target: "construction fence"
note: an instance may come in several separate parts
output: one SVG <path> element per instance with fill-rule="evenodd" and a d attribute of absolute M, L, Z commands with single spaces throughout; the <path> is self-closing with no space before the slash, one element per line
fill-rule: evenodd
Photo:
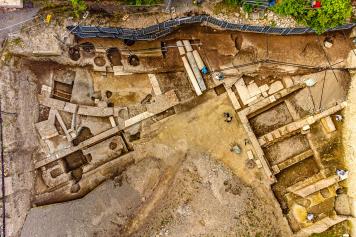
<path fill-rule="evenodd" d="M 79 38 L 113 38 L 135 40 L 155 40 L 169 34 L 179 27 L 185 25 L 202 23 L 220 28 L 226 30 L 246 32 L 260 33 L 278 35 L 298 35 L 310 33 L 316 33 L 313 29 L 304 27 L 294 28 L 285 28 L 266 26 L 258 26 L 232 23 L 225 21 L 206 15 L 200 15 L 196 16 L 184 17 L 169 20 L 155 25 L 149 26 L 145 28 L 137 29 L 114 27 L 79 26 L 69 26 L 66 28 Z M 355 27 L 356 23 L 351 23 L 327 30 L 328 32 L 332 31 L 345 30 Z"/>

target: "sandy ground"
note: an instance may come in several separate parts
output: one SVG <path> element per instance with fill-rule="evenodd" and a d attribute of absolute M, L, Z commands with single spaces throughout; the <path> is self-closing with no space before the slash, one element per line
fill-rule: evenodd
<path fill-rule="evenodd" d="M 156 143 L 171 144 L 175 141 L 180 140 L 185 140 L 189 150 L 199 151 L 207 154 L 217 160 L 222 162 L 231 169 L 233 174 L 237 175 L 241 181 L 254 188 L 257 193 L 263 193 L 267 194 L 264 198 L 264 203 L 273 209 L 279 207 L 275 200 L 265 179 L 263 171 L 256 169 L 247 169 L 246 164 L 247 159 L 246 150 L 251 149 L 249 145 L 244 145 L 246 136 L 242 126 L 235 116 L 232 123 L 226 123 L 223 119 L 223 112 L 228 112 L 234 114 L 229 100 L 226 94 L 216 96 L 212 92 L 204 95 L 205 98 L 201 98 L 200 101 L 205 101 L 192 109 L 172 117 L 162 124 L 156 124 L 160 127 L 157 131 L 157 137 L 153 139 Z M 239 144 L 242 149 L 242 154 L 236 155 L 229 150 L 233 144 Z M 281 224 L 285 222 L 280 212 L 275 220 Z"/>
<path fill-rule="evenodd" d="M 232 123 L 226 123 L 223 118 L 223 111 L 234 112 L 225 93 L 219 96 L 208 92 L 201 100 L 185 106 L 179 114 L 154 124 L 149 137 L 144 137 L 135 145 L 136 163 L 112 181 L 106 182 L 83 198 L 68 203 L 51 205 L 32 209 L 27 219 L 21 236 L 52 236 L 52 232 L 59 236 L 117 236 L 119 232 L 121 236 L 261 236 L 291 236 L 288 225 L 264 178 L 263 172 L 256 169 L 247 169 L 246 164 L 246 151 L 249 147 L 244 145 L 245 132 L 235 116 Z M 229 151 L 232 144 L 239 144 L 242 148 L 242 153 L 238 155 Z"/>
<path fill-rule="evenodd" d="M 345 161 L 349 171 L 349 175 L 347 180 L 348 182 L 348 194 L 351 200 L 352 206 L 352 212 L 353 216 L 356 216 L 356 208 L 355 210 L 356 202 L 356 172 L 355 168 L 356 164 L 356 158 L 355 153 L 356 145 L 355 140 L 356 142 L 356 126 L 355 122 L 356 118 L 356 104 L 353 102 L 356 101 L 356 78 L 355 73 L 352 77 L 351 83 L 349 91 L 348 98 L 349 103 L 345 110 L 345 118 L 343 130 L 343 141 L 345 152 Z M 355 218 L 351 218 L 352 224 L 352 237 L 356 236 L 356 222 Z"/>

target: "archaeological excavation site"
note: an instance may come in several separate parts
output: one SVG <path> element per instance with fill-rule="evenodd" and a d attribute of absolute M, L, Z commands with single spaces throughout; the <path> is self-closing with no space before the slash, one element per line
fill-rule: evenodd
<path fill-rule="evenodd" d="M 248 26 L 230 23 L 207 15 L 192 15 L 153 22 L 147 21 L 136 27 L 100 25 L 100 20 L 82 23 L 61 19 L 44 22 L 36 19 L 31 27 L 11 34 L 4 40 L 0 52 L 1 153 L 2 169 L 1 236 L 42 237 L 162 236 L 183 237 L 213 236 L 262 237 L 341 237 L 356 236 L 356 175 L 355 171 L 356 125 L 356 29 L 353 23 L 334 28 L 320 35 L 305 28 L 287 28 Z"/>

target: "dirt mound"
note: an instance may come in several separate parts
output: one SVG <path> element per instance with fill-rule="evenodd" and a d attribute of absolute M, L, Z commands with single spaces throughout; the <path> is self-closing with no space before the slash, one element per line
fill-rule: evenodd
<path fill-rule="evenodd" d="M 83 198 L 70 202 L 31 209 L 23 229 L 21 236 L 50 236 L 54 233 L 58 235 L 88 236 L 119 236 L 148 236 L 198 236 L 202 235 L 225 236 L 254 236 L 259 234 L 263 236 L 287 236 L 276 223 L 271 222 L 271 218 L 263 218 L 275 216 L 274 210 L 264 203 L 264 198 L 256 193 L 252 188 L 245 184 L 229 170 L 206 154 L 190 152 L 186 155 L 179 153 L 170 153 L 170 158 L 176 160 L 166 162 L 155 157 L 146 157 L 114 179 L 106 182 Z"/>
<path fill-rule="evenodd" d="M 276 214 L 267 207 L 262 199 L 252 188 L 245 184 L 227 168 L 208 156 L 200 153 L 189 154 L 177 173 L 172 184 L 169 188 L 166 193 L 138 231 L 131 236 L 225 236 L 287 236 L 276 223 L 271 222 L 271 218 L 263 218 L 266 217 L 272 217 Z"/>

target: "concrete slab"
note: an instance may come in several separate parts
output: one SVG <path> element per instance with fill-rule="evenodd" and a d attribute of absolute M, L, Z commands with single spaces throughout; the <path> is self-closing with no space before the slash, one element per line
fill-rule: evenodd
<path fill-rule="evenodd" d="M 38 95 L 38 97 L 39 103 L 45 106 L 49 107 L 53 109 L 60 110 L 64 110 L 65 104 L 66 102 L 59 100 L 47 97 L 43 95 Z"/>
<path fill-rule="evenodd" d="M 157 95 L 161 95 L 162 93 L 159 83 L 155 74 L 148 74 L 148 77 L 152 86 L 153 90 L 156 96 Z"/>
<path fill-rule="evenodd" d="M 285 78 L 284 76 L 282 80 L 286 88 L 292 87 L 294 84 L 292 78 L 290 76 L 286 76 Z"/>
<path fill-rule="evenodd" d="M 124 70 L 124 66 L 113 66 L 113 70 L 114 76 L 119 76 L 130 75 L 133 73 L 125 72 Z"/>
<path fill-rule="evenodd" d="M 254 83 L 249 84 L 247 87 L 250 97 L 253 97 L 258 95 L 262 93 L 261 92 L 259 88 L 256 83 L 252 82 Z"/>
<path fill-rule="evenodd" d="M 261 93 L 266 92 L 269 90 L 269 86 L 267 84 L 263 84 L 265 85 L 260 86 L 259 89 L 261 92 Z"/>
<path fill-rule="evenodd" d="M 238 93 L 240 98 L 244 105 L 247 105 L 250 97 L 249 91 L 248 90 L 243 79 L 244 78 L 240 78 L 234 85 Z"/>
<path fill-rule="evenodd" d="M 273 95 L 269 97 L 269 101 L 272 103 L 276 101 L 275 95 L 274 97 Z"/>
<path fill-rule="evenodd" d="M 247 153 L 248 159 L 253 160 L 254 160 L 254 156 L 252 151 L 250 150 L 248 150 Z"/>
<path fill-rule="evenodd" d="M 284 87 L 281 81 L 276 81 L 270 85 L 270 89 L 268 90 L 268 94 L 271 95 L 283 89 L 284 89 Z"/>
<path fill-rule="evenodd" d="M 71 113 L 75 113 L 78 107 L 78 106 L 77 104 L 69 103 L 65 103 L 64 110 L 65 111 Z"/>
<path fill-rule="evenodd" d="M 48 120 L 34 124 L 40 136 L 43 140 L 51 138 L 56 136 L 59 135 L 59 134 L 54 124 L 55 123 L 52 123 Z"/>
<path fill-rule="evenodd" d="M 241 106 L 235 94 L 232 90 L 231 88 L 225 88 L 229 98 L 235 110 L 237 110 L 241 108 Z"/>
<path fill-rule="evenodd" d="M 114 112 L 114 111 L 112 107 L 104 107 L 106 108 L 90 106 L 80 105 L 78 110 L 78 114 L 80 115 L 84 115 L 98 117 L 106 117 L 113 116 Z"/>
<path fill-rule="evenodd" d="M 323 126 L 327 133 L 330 133 L 336 131 L 336 128 L 334 123 L 331 117 L 329 116 L 326 117 L 321 119 L 321 122 Z"/>
<path fill-rule="evenodd" d="M 41 94 L 48 97 L 51 97 L 52 92 L 52 88 L 51 87 L 46 85 L 42 85 L 41 90 Z"/>
<path fill-rule="evenodd" d="M 112 127 L 116 127 L 117 126 L 115 120 L 113 116 L 110 116 L 109 119 Z"/>
<path fill-rule="evenodd" d="M 144 120 L 153 116 L 154 116 L 154 114 L 146 111 L 147 112 L 142 113 L 127 120 L 125 120 L 125 128 L 133 125 Z"/>

